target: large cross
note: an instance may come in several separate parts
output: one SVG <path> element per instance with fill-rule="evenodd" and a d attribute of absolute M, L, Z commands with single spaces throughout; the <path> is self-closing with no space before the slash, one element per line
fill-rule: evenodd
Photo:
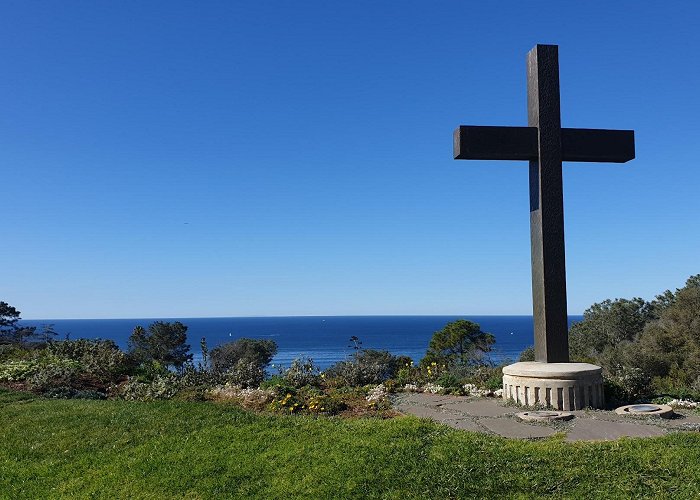
<path fill-rule="evenodd" d="M 635 157 L 634 132 L 630 130 L 613 130 L 561 128 L 558 56 L 558 47 L 554 45 L 537 45 L 527 54 L 528 127 L 460 126 L 454 133 L 454 158 L 484 160 L 529 160 L 530 213 L 533 305 L 536 361 L 552 363 L 569 362 L 565 260 L 562 176 L 562 161 L 625 163 Z"/>

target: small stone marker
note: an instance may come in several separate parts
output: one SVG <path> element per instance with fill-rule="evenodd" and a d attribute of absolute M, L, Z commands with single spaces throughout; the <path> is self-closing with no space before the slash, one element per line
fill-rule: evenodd
<path fill-rule="evenodd" d="M 562 161 L 623 163 L 635 158 L 634 131 L 628 130 L 573 129 L 561 127 L 558 52 L 557 45 L 537 45 L 527 54 L 528 127 L 460 126 L 453 132 L 454 159 L 501 160 L 529 160 L 530 214 L 533 309 L 535 339 L 535 358 L 537 363 L 552 365 L 565 364 L 560 373 L 554 368 L 548 372 L 546 380 L 527 373 L 533 368 L 518 363 L 509 366 L 510 374 L 504 369 L 504 398 L 523 404 L 545 403 L 561 410 L 576 410 L 588 406 L 600 408 L 603 404 L 601 367 L 591 374 L 589 364 L 582 368 L 584 376 L 576 375 L 576 363 L 569 363 L 568 329 L 565 266 L 562 172 Z M 575 374 L 572 379 L 563 378 L 567 374 Z"/>
<path fill-rule="evenodd" d="M 566 421 L 574 418 L 573 413 L 554 411 L 531 411 L 527 412 L 521 412 L 516 414 L 516 417 L 524 421 L 537 421 L 541 422 L 558 421 Z"/>
<path fill-rule="evenodd" d="M 674 417 L 673 407 L 667 405 L 647 404 L 635 404 L 633 405 L 628 405 L 620 407 L 615 410 L 615 413 L 619 415 L 629 415 L 642 416 L 666 418 L 666 419 Z"/>

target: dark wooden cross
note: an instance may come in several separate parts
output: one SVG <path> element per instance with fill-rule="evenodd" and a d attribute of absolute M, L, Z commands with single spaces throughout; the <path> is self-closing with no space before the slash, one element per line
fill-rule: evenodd
<path fill-rule="evenodd" d="M 535 338 L 535 358 L 538 362 L 569 362 L 565 260 L 562 176 L 562 161 L 625 163 L 635 157 L 634 130 L 612 130 L 561 128 L 558 50 L 557 45 L 537 45 L 527 54 L 528 127 L 460 126 L 454 133 L 454 159 L 519 160 L 529 161 L 530 214 L 533 306 Z"/>

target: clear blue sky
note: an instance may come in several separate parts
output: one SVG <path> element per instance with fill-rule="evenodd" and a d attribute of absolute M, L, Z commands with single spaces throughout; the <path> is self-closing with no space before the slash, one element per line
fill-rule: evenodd
<path fill-rule="evenodd" d="M 569 313 L 575 314 L 605 297 L 651 297 L 700 271 L 700 64 L 700 7 L 693 3 L 663 5 L 650 2 L 438 2 L 398 1 L 53 2 L 7 1 L 0 4 L 0 153 L 3 225 L 1 299 L 21 309 L 24 318 L 180 317 L 199 316 L 366 314 L 531 314 L 531 296 L 527 165 L 522 162 L 452 161 L 452 130 L 459 124 L 526 125 L 525 54 L 535 43 L 559 43 L 563 127 L 635 129 L 638 159 L 626 164 L 564 164 L 564 179 Z"/>

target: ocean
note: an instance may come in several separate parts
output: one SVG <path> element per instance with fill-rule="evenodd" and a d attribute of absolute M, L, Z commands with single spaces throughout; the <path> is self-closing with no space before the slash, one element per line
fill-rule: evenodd
<path fill-rule="evenodd" d="M 210 350 L 220 344 L 243 337 L 274 340 L 278 346 L 278 352 L 272 362 L 275 366 L 288 366 L 295 357 L 311 357 L 319 367 L 323 369 L 350 356 L 353 351 L 349 337 L 356 336 L 362 343 L 361 348 L 387 350 L 398 355 L 407 355 L 417 362 L 424 356 L 432 334 L 449 322 L 458 319 L 467 319 L 480 324 L 482 330 L 493 334 L 497 339 L 489 358 L 497 363 L 507 360 L 516 360 L 522 350 L 533 344 L 533 316 L 466 316 L 336 316 L 181 318 L 115 319 L 70 319 L 22 320 L 21 325 L 32 326 L 51 323 L 59 334 L 58 339 L 97 338 L 114 340 L 121 348 L 126 349 L 128 338 L 135 326 L 140 325 L 145 327 L 153 321 L 179 321 L 188 326 L 188 341 L 196 361 L 201 359 L 200 340 L 205 337 Z M 581 320 L 583 316 L 569 316 L 570 324 Z"/>

